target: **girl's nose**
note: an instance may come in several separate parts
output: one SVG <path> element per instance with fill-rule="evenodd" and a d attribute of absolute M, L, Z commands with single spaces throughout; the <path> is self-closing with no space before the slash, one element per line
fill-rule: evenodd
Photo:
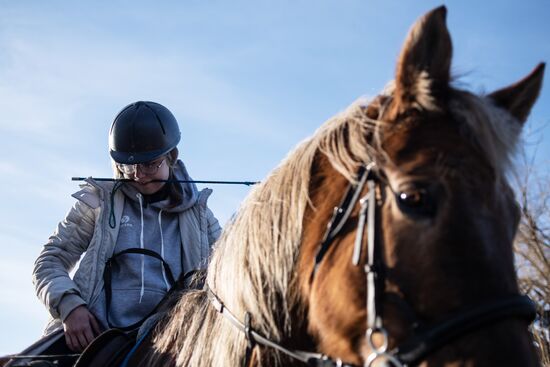
<path fill-rule="evenodd" d="M 134 177 L 139 179 L 145 177 L 146 175 L 141 170 L 140 165 L 136 165 L 134 175 Z"/>

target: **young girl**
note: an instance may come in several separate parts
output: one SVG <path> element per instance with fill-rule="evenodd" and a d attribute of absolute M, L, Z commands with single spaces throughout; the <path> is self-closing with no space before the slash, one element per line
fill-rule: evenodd
<path fill-rule="evenodd" d="M 97 182 L 90 178 L 74 196 L 77 201 L 49 239 L 35 263 L 33 281 L 38 296 L 50 311 L 51 319 L 45 331 L 46 335 L 63 327 L 67 346 L 74 351 L 82 351 L 103 329 L 114 327 L 129 329 L 137 327 L 153 310 L 170 288 L 174 279 L 193 270 L 205 268 L 211 247 L 220 234 L 221 228 L 206 203 L 211 189 L 199 191 L 193 183 L 165 182 L 161 180 L 191 180 L 185 167 L 178 157 L 177 145 L 180 140 L 180 131 L 176 120 L 168 109 L 157 103 L 140 101 L 126 106 L 115 118 L 109 133 L 109 146 L 115 177 L 129 179 L 129 182 Z M 69 273 L 80 260 L 79 267 L 71 280 Z"/>

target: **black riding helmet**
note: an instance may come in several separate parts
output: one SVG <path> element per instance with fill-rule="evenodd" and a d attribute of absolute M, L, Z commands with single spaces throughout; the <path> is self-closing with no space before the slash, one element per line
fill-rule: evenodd
<path fill-rule="evenodd" d="M 112 124 L 109 135 L 109 149 L 111 157 L 115 162 L 125 164 L 137 164 L 151 161 L 167 153 L 178 145 L 181 135 L 177 121 L 171 112 L 165 107 L 158 103 L 147 101 L 138 101 L 127 106 L 117 115 Z"/>

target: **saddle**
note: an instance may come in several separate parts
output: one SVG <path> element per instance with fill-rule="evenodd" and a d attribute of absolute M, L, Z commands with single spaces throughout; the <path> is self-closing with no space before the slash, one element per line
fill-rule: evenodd
<path fill-rule="evenodd" d="M 130 332 L 125 332 L 119 329 L 108 329 L 97 337 L 94 340 L 82 353 L 74 365 L 74 367 L 94 367 L 98 366 L 109 367 L 119 367 L 127 355 L 132 349 L 136 342 L 137 330 Z"/>

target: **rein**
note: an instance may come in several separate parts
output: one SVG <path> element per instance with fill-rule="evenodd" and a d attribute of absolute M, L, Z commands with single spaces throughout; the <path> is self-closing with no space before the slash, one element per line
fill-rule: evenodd
<path fill-rule="evenodd" d="M 141 319 L 127 326 L 121 326 L 112 324 L 109 316 L 110 312 L 113 295 L 112 288 L 112 274 L 114 265 L 118 264 L 117 259 L 123 255 L 130 254 L 138 254 L 155 258 L 160 261 L 171 289 L 173 288 L 176 282 L 169 264 L 163 259 L 161 255 L 154 251 L 143 248 L 129 248 L 115 254 L 106 261 L 103 277 L 105 293 L 106 311 L 106 320 L 109 328 L 115 328 L 124 331 L 131 331 L 141 326 L 145 320 L 146 320 L 154 314 L 158 312 L 158 308 L 169 293 L 167 293 L 159 303 Z M 191 272 L 183 275 L 184 280 L 195 272 Z"/>
<path fill-rule="evenodd" d="M 367 310 L 367 325 L 365 338 L 371 352 L 364 363 L 364 367 L 371 367 L 375 361 L 382 360 L 394 366 L 403 367 L 415 365 L 440 348 L 459 337 L 483 327 L 505 319 L 518 318 L 531 322 L 535 318 L 536 312 L 534 304 L 526 295 L 513 295 L 471 307 L 462 309 L 436 324 L 415 326 L 413 335 L 393 349 L 388 351 L 389 335 L 382 323 L 382 317 L 377 307 L 384 292 L 384 280 L 382 276 L 383 262 L 375 257 L 376 242 L 375 232 L 376 214 L 378 205 L 376 201 L 376 187 L 382 184 L 375 171 L 375 164 L 371 163 L 365 167 L 361 167 L 358 173 L 357 184 L 350 184 L 339 206 L 335 207 L 332 218 L 327 226 L 327 230 L 319 246 L 310 280 L 312 282 L 324 257 L 349 218 L 358 201 L 360 205 L 358 225 L 352 258 L 353 265 L 359 266 L 364 240 L 365 226 L 367 231 L 367 241 L 366 262 L 364 266 L 367 290 L 366 306 Z M 333 359 L 323 354 L 289 349 L 256 332 L 250 325 L 250 313 L 245 313 L 246 323 L 241 322 L 223 303 L 208 285 L 204 286 L 213 308 L 245 334 L 248 342 L 245 366 L 249 363 L 252 349 L 258 344 L 275 349 L 293 358 L 312 366 L 327 367 L 337 366 L 356 367 L 339 359 Z M 382 344 L 373 342 L 376 334 L 382 338 Z M 366 184 L 368 191 L 366 195 L 358 199 Z"/>
<path fill-rule="evenodd" d="M 271 340 L 254 330 L 250 325 L 250 314 L 246 312 L 248 323 L 246 324 L 240 321 L 224 304 L 208 285 L 204 285 L 208 298 L 215 310 L 228 320 L 238 329 L 244 333 L 248 342 L 247 360 L 243 366 L 247 366 L 250 360 L 251 350 L 254 346 L 258 344 L 275 349 L 295 359 L 305 363 L 310 366 L 325 367 L 357 367 L 356 365 L 344 363 L 340 359 L 334 360 L 324 354 L 297 350 L 288 349 L 280 344 Z"/>

